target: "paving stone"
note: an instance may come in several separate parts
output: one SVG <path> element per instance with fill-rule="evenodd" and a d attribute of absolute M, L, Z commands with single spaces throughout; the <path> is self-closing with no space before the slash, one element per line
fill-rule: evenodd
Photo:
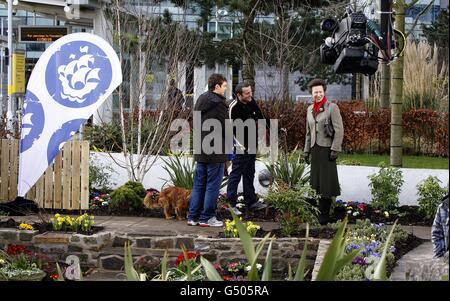
<path fill-rule="evenodd" d="M 188 238 L 183 237 L 179 238 L 176 238 L 176 243 L 175 247 L 177 248 L 181 248 L 183 244 L 188 250 L 190 250 L 194 249 L 194 239 L 192 238 Z"/>
<path fill-rule="evenodd" d="M 80 242 L 81 240 L 80 236 L 78 235 L 73 235 L 70 240 L 72 242 Z"/>
<path fill-rule="evenodd" d="M 117 255 L 112 255 L 104 257 L 103 257 L 100 259 L 101 263 L 101 268 L 102 268 L 106 270 L 114 270 L 118 271 L 122 270 L 124 266 L 124 262 L 123 258 Z"/>
<path fill-rule="evenodd" d="M 16 241 L 17 239 L 17 231 L 13 229 L 0 229 L 0 239 L 4 239 L 6 241 Z"/>
<path fill-rule="evenodd" d="M 20 231 L 19 234 L 19 240 L 22 241 L 31 241 L 35 235 L 36 235 L 40 232 L 36 230 L 33 231 Z"/>
<path fill-rule="evenodd" d="M 45 233 L 34 236 L 33 240 L 35 244 L 68 244 L 72 235 L 72 234 L 59 233 L 51 232 L 45 232 Z"/>
<path fill-rule="evenodd" d="M 82 252 L 83 250 L 83 248 L 79 246 L 75 245 L 69 245 L 68 250 L 68 252 Z"/>
<path fill-rule="evenodd" d="M 124 247 L 124 246 L 126 242 L 130 242 L 131 244 L 131 240 L 129 238 L 125 237 L 115 236 L 112 245 L 114 247 Z"/>
<path fill-rule="evenodd" d="M 90 275 L 86 276 L 84 279 L 87 281 L 126 281 L 126 275 L 122 272 L 105 270 L 101 269 L 97 269 L 93 271 L 92 271 Z"/>
<path fill-rule="evenodd" d="M 172 238 L 162 238 L 160 239 L 154 239 L 154 243 L 153 248 L 158 249 L 170 249 L 174 248 L 174 239 Z"/>
<path fill-rule="evenodd" d="M 153 241 L 149 238 L 140 238 L 136 239 L 136 247 L 141 248 L 151 248 L 151 241 Z"/>

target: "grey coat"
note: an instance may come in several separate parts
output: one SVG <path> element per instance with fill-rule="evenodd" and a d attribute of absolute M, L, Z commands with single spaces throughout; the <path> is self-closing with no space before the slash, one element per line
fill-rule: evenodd
<path fill-rule="evenodd" d="M 304 152 L 310 152 L 312 147 L 316 144 L 323 147 L 331 147 L 331 150 L 342 152 L 342 143 L 344 135 L 344 131 L 342 119 L 339 108 L 335 103 L 330 103 L 328 100 L 327 103 L 323 106 L 323 110 L 318 112 L 315 119 L 313 113 L 313 104 L 309 106 L 307 110 L 306 125 L 306 134 Z M 327 137 L 325 133 L 325 124 L 326 114 L 325 109 L 329 102 L 330 118 L 335 131 L 334 138 Z"/>
<path fill-rule="evenodd" d="M 438 207 L 433 224 L 431 233 L 433 246 L 433 250 L 435 254 L 435 257 L 440 257 L 444 255 L 448 250 L 449 244 L 448 239 L 449 241 L 449 196 L 447 195 L 442 203 Z"/>

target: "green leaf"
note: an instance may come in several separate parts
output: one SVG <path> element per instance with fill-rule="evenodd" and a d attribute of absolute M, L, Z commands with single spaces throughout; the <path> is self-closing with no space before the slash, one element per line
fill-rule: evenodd
<path fill-rule="evenodd" d="M 60 267 L 58 263 L 56 263 L 56 266 L 58 274 L 58 279 L 55 281 L 65 281 L 64 276 Z"/>
<path fill-rule="evenodd" d="M 270 233 L 268 233 L 260 242 L 257 247 L 253 260 L 249 260 L 251 267 L 251 268 L 247 276 L 248 281 L 259 281 L 259 277 L 257 268 L 256 266 L 259 255 L 263 249 L 270 236 Z"/>
<path fill-rule="evenodd" d="M 306 224 L 306 230 L 305 241 L 301 257 L 299 261 L 299 262 L 295 276 L 293 280 L 296 281 L 304 281 L 305 272 L 306 262 L 307 247 L 308 243 L 309 235 L 309 224 Z"/>
<path fill-rule="evenodd" d="M 388 279 L 386 272 L 386 264 L 387 260 L 386 259 L 387 251 L 389 247 L 391 238 L 392 236 L 398 220 L 396 220 L 392 227 L 390 232 L 385 242 L 385 243 L 381 257 L 379 261 L 374 270 L 374 273 L 373 280 L 385 281 L 389 280 Z"/>
<path fill-rule="evenodd" d="M 203 257 L 200 258 L 201 264 L 204 267 L 207 278 L 211 281 L 223 281 L 222 277 L 219 274 L 212 264 L 209 261 Z"/>
<path fill-rule="evenodd" d="M 139 281 L 140 279 L 139 275 L 137 272 L 134 268 L 133 263 L 131 252 L 131 247 L 129 242 L 125 242 L 124 249 L 124 265 L 126 276 L 128 281 Z"/>
<path fill-rule="evenodd" d="M 292 281 L 293 280 L 292 269 L 290 262 L 288 265 L 288 275 L 287 279 L 288 281 Z"/>
<path fill-rule="evenodd" d="M 187 279 L 188 281 L 192 281 L 193 280 L 192 278 L 191 263 L 189 259 L 188 252 L 184 244 L 181 245 L 181 246 L 185 261 L 186 265 L 187 272 L 186 270 Z"/>
<path fill-rule="evenodd" d="M 271 281 L 272 279 L 272 246 L 274 239 L 272 238 L 269 244 L 269 245 L 266 256 L 263 273 L 261 281 Z"/>
<path fill-rule="evenodd" d="M 168 257 L 167 250 L 166 250 L 163 257 L 161 261 L 161 280 L 166 281 L 167 281 L 168 277 L 168 271 L 167 267 L 168 261 Z"/>
<path fill-rule="evenodd" d="M 343 241 L 345 242 L 344 232 L 347 222 L 347 216 L 340 224 L 338 228 L 337 232 L 328 249 L 325 255 L 322 263 L 319 270 L 316 280 L 319 281 L 333 281 L 337 273 L 336 266 L 337 262 L 340 258 L 344 252 L 343 248 Z"/>
<path fill-rule="evenodd" d="M 193 275 L 203 266 L 200 264 L 196 266 L 192 271 L 192 275 Z M 188 280 L 188 276 L 187 275 L 183 277 L 179 280 L 182 281 L 186 281 Z"/>
<path fill-rule="evenodd" d="M 360 253 L 360 250 L 353 250 L 351 253 L 343 255 L 343 257 L 337 260 L 336 263 L 335 269 L 337 275 L 337 272 L 341 270 L 344 266 L 352 262 L 355 257 Z"/>
<path fill-rule="evenodd" d="M 253 263 L 255 256 L 255 250 L 253 244 L 252 239 L 250 235 L 247 231 L 246 228 L 240 219 L 235 215 L 233 211 L 230 211 L 231 214 L 236 225 L 239 235 L 241 241 L 248 261 Z"/>

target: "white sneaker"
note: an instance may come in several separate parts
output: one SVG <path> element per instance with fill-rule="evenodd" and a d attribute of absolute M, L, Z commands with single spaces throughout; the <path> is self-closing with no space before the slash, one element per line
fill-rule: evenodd
<path fill-rule="evenodd" d="M 229 210 L 234 212 L 234 214 L 239 215 L 237 216 L 242 215 L 242 212 L 236 207 L 230 207 Z"/>
<path fill-rule="evenodd" d="M 217 219 L 216 217 L 212 217 L 206 222 L 199 222 L 199 225 L 202 227 L 223 227 L 223 222 L 218 220 Z"/>
<path fill-rule="evenodd" d="M 198 221 L 190 220 L 188 220 L 187 223 L 187 225 L 192 226 L 197 226 L 199 224 Z"/>

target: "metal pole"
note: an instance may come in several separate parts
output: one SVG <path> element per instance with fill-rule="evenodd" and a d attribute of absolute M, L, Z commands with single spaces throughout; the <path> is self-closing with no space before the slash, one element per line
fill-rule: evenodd
<path fill-rule="evenodd" d="M 13 103 L 12 88 L 12 58 L 13 50 L 12 35 L 13 31 L 12 24 L 12 19 L 13 1 L 9 0 L 8 3 L 8 63 L 9 61 L 8 68 L 8 90 L 7 113 L 7 129 L 9 132 L 13 132 L 12 120 L 13 116 L 12 107 Z"/>
<path fill-rule="evenodd" d="M 382 38 L 380 42 L 381 46 L 385 52 L 388 59 L 389 58 L 391 57 L 390 48 L 390 40 L 392 40 L 392 31 L 390 19 L 392 17 L 391 14 L 391 0 L 381 0 L 380 3 L 380 27 Z"/>
<path fill-rule="evenodd" d="M 0 49 L 0 114 L 4 113 L 3 112 L 4 101 L 3 98 L 3 72 L 4 54 L 5 54 L 3 44 Z M 3 38 L 4 33 L 3 18 L 1 18 L 1 35 Z"/>

